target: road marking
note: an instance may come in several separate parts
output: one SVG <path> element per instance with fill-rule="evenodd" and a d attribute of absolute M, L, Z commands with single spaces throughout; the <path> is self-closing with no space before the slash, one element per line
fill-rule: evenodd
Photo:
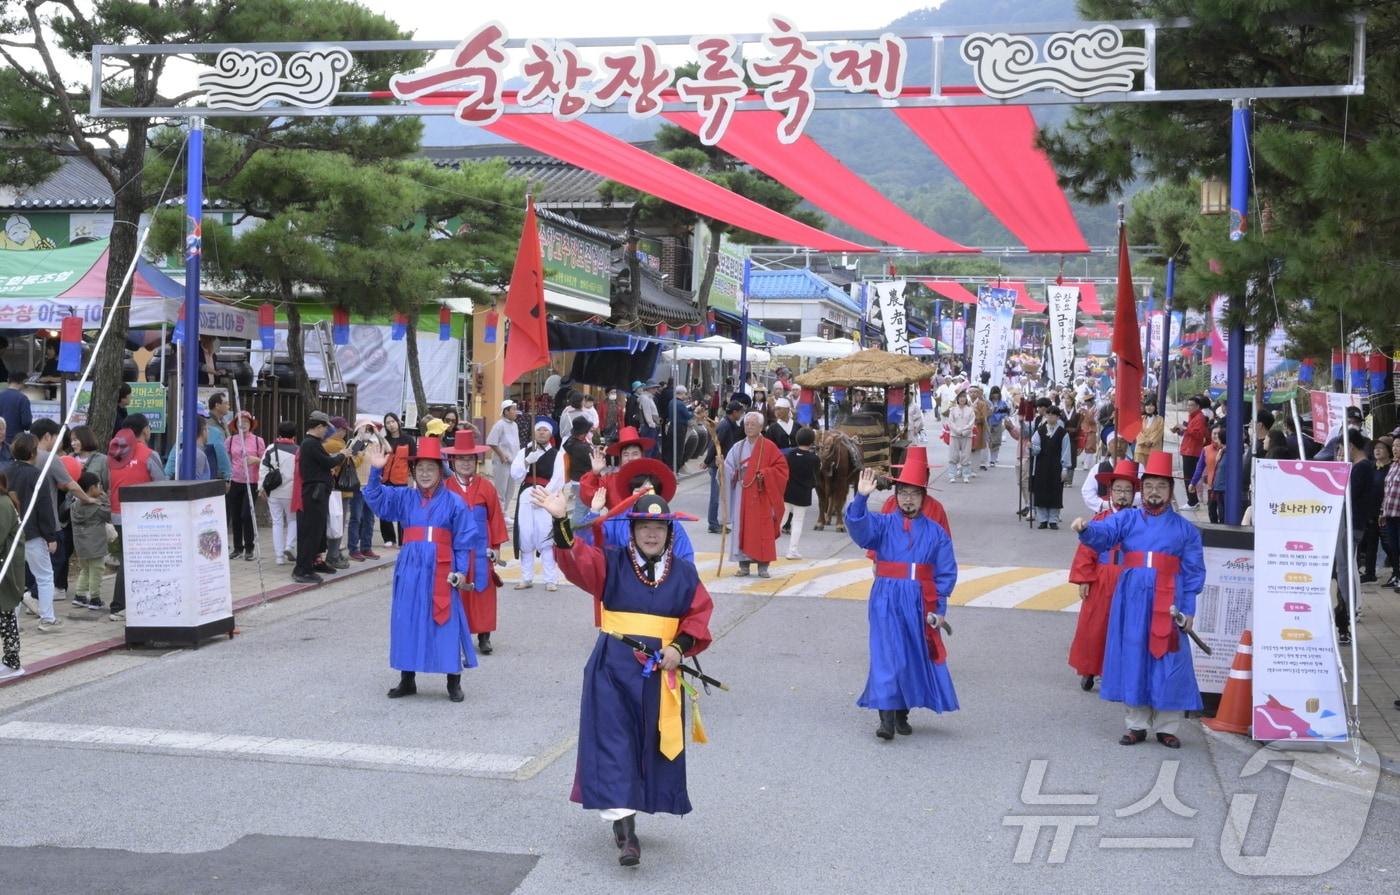
<path fill-rule="evenodd" d="M 949 601 L 952 605 L 964 605 L 991 592 L 1026 579 L 1046 573 L 1047 569 L 1028 567 L 1014 567 L 965 583 L 959 581 L 952 594 Z"/>
<path fill-rule="evenodd" d="M 960 604 L 976 607 L 1007 608 L 1018 608 L 1027 601 L 1037 597 L 1047 590 L 1065 583 L 1067 572 L 1063 570 L 1048 570 L 1025 569 L 1026 572 L 1042 572 L 1018 580 L 1013 583 L 990 590 L 975 598 Z M 958 590 L 953 595 L 957 596 Z"/>
<path fill-rule="evenodd" d="M 50 743 L 59 746 L 132 752 L 227 757 L 278 762 L 442 774 L 469 777 L 515 780 L 527 779 L 543 768 L 534 756 L 514 755 L 262 736 L 224 734 L 210 732 L 14 721 L 0 724 L 0 740 Z"/>

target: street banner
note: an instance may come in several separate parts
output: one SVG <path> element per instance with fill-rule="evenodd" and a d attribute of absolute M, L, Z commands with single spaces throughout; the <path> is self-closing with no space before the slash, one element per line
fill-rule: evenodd
<path fill-rule="evenodd" d="M 966 322 L 962 319 L 953 320 L 953 338 L 951 343 L 955 354 L 963 355 L 966 351 Z"/>
<path fill-rule="evenodd" d="M 1162 341 L 1166 315 L 1165 311 L 1154 311 L 1149 314 L 1148 350 L 1153 358 L 1160 360 L 1161 356 Z M 1170 316 L 1171 320 L 1171 342 L 1169 346 L 1169 351 L 1174 352 L 1181 347 L 1181 339 L 1184 322 L 1184 314 L 1180 312 L 1172 312 Z"/>
<path fill-rule="evenodd" d="M 1297 393 L 1299 361 L 1290 359 L 1285 356 L 1289 341 L 1284 328 L 1280 325 L 1271 332 L 1265 345 L 1264 365 L 1265 381 L 1264 404 L 1277 404 L 1292 400 Z M 1212 399 L 1220 397 L 1228 379 L 1228 327 L 1224 320 L 1228 307 L 1228 296 L 1216 296 L 1212 304 L 1212 325 L 1210 329 L 1210 352 L 1211 380 L 1209 392 Z M 1244 398 L 1246 402 L 1252 401 L 1258 374 L 1258 357 L 1257 344 L 1252 341 L 1245 345 L 1244 360 L 1246 386 Z"/>
<path fill-rule="evenodd" d="M 1198 598 L 1193 629 L 1213 651 L 1209 656 L 1192 643 L 1192 659 L 1198 687 L 1202 693 L 1223 693 L 1241 635 L 1252 623 L 1254 568 L 1253 538 L 1251 532 L 1210 526 L 1201 530 L 1204 552 L 1205 584 Z"/>
<path fill-rule="evenodd" d="M 1053 363 L 1050 370 L 1052 385 L 1065 386 L 1073 382 L 1073 370 L 1077 305 L 1080 291 L 1078 287 L 1052 285 L 1047 288 L 1048 302 L 1048 325 Z"/>
<path fill-rule="evenodd" d="M 954 337 L 955 321 L 949 318 L 946 318 L 940 321 L 939 333 L 938 336 L 946 345 L 951 346 L 956 353 L 962 351 L 957 345 Z"/>
<path fill-rule="evenodd" d="M 1392 358 L 1392 370 L 1393 388 L 1396 402 L 1400 404 L 1400 350 L 1394 350 Z"/>
<path fill-rule="evenodd" d="M 910 354 L 910 348 L 905 311 L 904 280 L 874 283 L 878 306 L 880 310 L 879 317 L 886 340 L 886 351 L 898 354 Z"/>
<path fill-rule="evenodd" d="M 985 371 L 990 374 L 990 386 L 1000 386 L 1004 375 L 1006 344 L 1009 334 L 1017 296 L 1015 290 L 984 286 L 979 289 L 977 313 L 973 338 L 970 372 L 970 382 L 977 383 L 981 381 L 981 374 Z"/>
<path fill-rule="evenodd" d="M 1259 741 L 1341 741 L 1348 737 L 1330 592 L 1331 572 L 1343 518 L 1350 463 L 1291 460 L 1255 460 L 1256 503 L 1254 508 L 1255 550 L 1253 652 L 1253 738 Z"/>
<path fill-rule="evenodd" d="M 1356 394 L 1316 391 L 1312 391 L 1310 396 L 1313 425 L 1313 439 L 1320 445 L 1326 444 L 1328 440 L 1339 434 L 1345 424 L 1346 412 L 1349 407 L 1361 408 L 1361 397 Z"/>

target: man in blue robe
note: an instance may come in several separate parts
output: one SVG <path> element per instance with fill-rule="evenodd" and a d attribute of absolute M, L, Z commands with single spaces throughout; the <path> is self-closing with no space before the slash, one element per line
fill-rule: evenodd
<path fill-rule="evenodd" d="M 400 684 L 387 692 L 391 699 L 416 694 L 416 673 L 446 673 L 448 694 L 453 703 L 465 700 L 461 685 L 462 668 L 478 665 L 459 591 L 472 586 L 470 556 L 477 535 L 472 510 L 443 484 L 443 453 L 439 438 L 421 437 L 408 459 L 414 484 L 402 487 L 384 485 L 380 479 L 390 453 L 380 444 L 367 449 L 372 471 L 362 496 L 377 517 L 403 526 L 402 547 L 395 564 L 390 621 L 390 665 L 401 672 Z"/>
<path fill-rule="evenodd" d="M 875 735 L 884 740 L 914 732 L 908 721 L 909 709 L 922 706 L 939 713 L 958 710 L 958 703 L 946 662 L 946 654 L 939 629 L 945 626 L 947 603 L 958 577 L 952 542 L 944 527 L 923 513 L 929 472 L 925 447 L 908 448 L 905 464 L 893 482 L 898 513 L 871 513 L 866 504 L 877 483 L 875 469 L 865 468 L 858 482 L 856 499 L 846 508 L 846 526 L 856 545 L 874 552 L 874 580 L 868 605 L 870 664 L 866 685 L 857 705 L 878 710 L 880 721 Z"/>
<path fill-rule="evenodd" d="M 677 522 L 696 518 L 673 512 L 658 494 L 641 495 L 626 516 L 632 531 L 626 544 L 599 548 L 573 536 L 564 495 L 535 488 L 529 498 L 554 518 L 553 535 L 557 562 L 570 582 L 593 595 L 600 632 L 586 666 L 581 706 L 576 773 L 571 799 L 586 809 L 598 809 L 604 822 L 611 822 L 621 865 L 636 866 L 641 858 L 635 826 L 636 812 L 686 814 L 692 809 L 686 786 L 684 688 L 676 668 L 685 656 L 699 653 L 710 644 L 709 619 L 714 605 L 693 564 L 677 557 L 672 549 Z M 626 635 L 645 644 L 650 655 L 640 654 L 608 634 Z M 703 742 L 702 729 L 696 714 L 694 740 Z"/>
<path fill-rule="evenodd" d="M 1100 687 L 1101 698 L 1127 705 L 1126 732 L 1119 741 L 1123 746 L 1144 742 L 1150 728 L 1164 746 L 1174 749 L 1181 747 L 1176 732 L 1185 712 L 1203 708 L 1193 668 L 1190 647 L 1184 632 L 1192 629 L 1197 594 L 1203 589 L 1205 574 L 1201 534 L 1194 524 L 1181 517 L 1170 505 L 1174 480 L 1171 453 L 1156 451 L 1149 455 L 1141 481 L 1142 507 L 1125 509 L 1094 523 L 1077 517 L 1072 526 L 1079 535 L 1081 543 L 1100 553 L 1119 546 L 1122 551 L 1122 570 L 1112 599 Z M 1184 616 L 1178 625 L 1173 613 Z"/>

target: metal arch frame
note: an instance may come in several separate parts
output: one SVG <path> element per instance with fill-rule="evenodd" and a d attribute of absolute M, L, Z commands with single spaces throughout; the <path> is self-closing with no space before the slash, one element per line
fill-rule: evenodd
<path fill-rule="evenodd" d="M 852 94 L 839 87 L 817 87 L 816 110 L 1017 105 L 1068 105 L 1141 102 L 1167 102 L 1344 97 L 1365 95 L 1365 16 L 1350 17 L 1353 34 L 1351 78 L 1347 84 L 1282 87 L 1204 88 L 1158 90 L 1156 82 L 1156 51 L 1158 31 L 1186 29 L 1194 23 L 1190 18 L 1177 18 L 1161 22 L 1139 19 L 1102 22 L 1038 23 L 1007 31 L 997 26 L 965 26 L 931 29 L 803 32 L 811 42 L 870 41 L 890 32 L 908 41 L 928 41 L 933 51 L 928 94 L 916 89 L 912 95 L 889 100 L 870 94 Z M 1142 32 L 1147 55 L 1143 91 L 1100 93 L 1080 98 L 1048 89 L 1005 100 L 978 94 L 944 92 L 945 40 L 983 32 L 1038 36 L 1078 30 L 1091 25 L 1112 25 L 1126 32 Z M 226 49 L 250 49 L 278 53 L 341 47 L 354 52 L 442 51 L 456 48 L 458 41 L 441 40 L 425 41 L 382 41 L 95 45 L 92 54 L 90 114 L 95 117 L 117 118 L 136 117 L 317 117 L 333 113 L 336 117 L 365 117 L 453 115 L 453 107 L 415 104 L 348 105 L 309 109 L 290 106 L 276 106 L 250 111 L 196 107 L 107 107 L 102 104 L 102 61 L 108 56 L 216 54 Z M 639 37 L 594 37 L 569 40 L 576 47 L 602 48 L 632 45 Z M 667 35 L 647 38 L 659 46 L 689 46 L 692 35 Z M 625 104 L 589 109 L 589 114 L 625 114 Z M 762 98 L 754 97 L 737 102 L 738 109 L 765 109 Z M 761 42 L 764 33 L 732 34 L 741 45 Z M 660 111 L 679 111 L 693 108 L 692 104 L 668 99 Z M 507 49 L 522 49 L 527 39 L 517 38 L 506 41 Z M 367 98 L 363 91 L 339 94 L 348 98 Z"/>

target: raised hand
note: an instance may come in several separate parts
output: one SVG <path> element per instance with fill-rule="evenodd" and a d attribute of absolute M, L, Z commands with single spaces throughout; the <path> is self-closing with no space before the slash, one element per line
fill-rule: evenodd
<path fill-rule="evenodd" d="M 1074 532 L 1079 533 L 1083 532 L 1087 527 L 1087 521 L 1082 517 L 1076 517 L 1071 524 L 1071 528 Z"/>
<path fill-rule="evenodd" d="M 601 487 L 596 490 L 590 505 L 593 512 L 600 514 L 606 509 L 607 503 L 607 494 L 605 489 Z"/>
<path fill-rule="evenodd" d="M 530 499 L 535 506 L 545 509 L 552 516 L 557 519 L 566 518 L 567 512 L 566 496 L 563 491 L 551 493 L 539 486 L 535 486 L 530 493 Z"/>
<path fill-rule="evenodd" d="M 874 468 L 868 467 L 862 470 L 858 481 L 857 490 L 858 494 L 867 497 L 876 490 L 876 472 Z"/>
<path fill-rule="evenodd" d="M 600 446 L 592 448 L 591 455 L 591 467 L 594 474 L 601 475 L 606 468 L 607 463 L 605 449 Z"/>
<path fill-rule="evenodd" d="M 372 468 L 382 470 L 387 465 L 389 454 L 385 446 L 382 443 L 376 442 L 369 445 L 367 449 L 367 457 Z"/>

